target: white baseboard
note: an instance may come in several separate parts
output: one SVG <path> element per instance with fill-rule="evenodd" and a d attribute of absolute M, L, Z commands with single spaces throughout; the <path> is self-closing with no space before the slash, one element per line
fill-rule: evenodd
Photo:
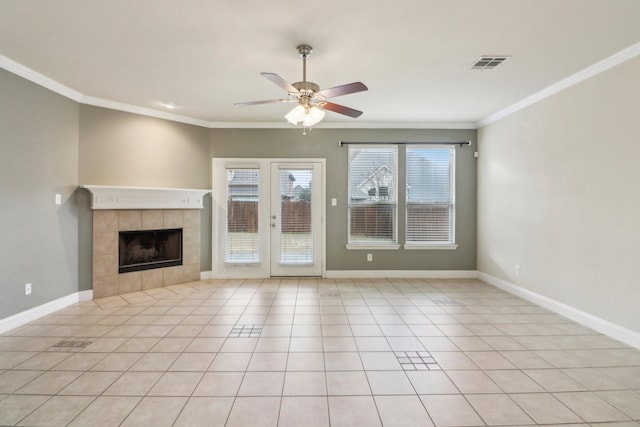
<path fill-rule="evenodd" d="M 326 278 L 433 278 L 476 278 L 478 273 L 474 270 L 328 270 L 324 273 Z"/>
<path fill-rule="evenodd" d="M 49 302 L 0 320 L 0 334 L 18 327 L 73 304 L 84 301 L 93 300 L 93 290 L 85 290 L 68 295 Z"/>
<path fill-rule="evenodd" d="M 476 278 L 507 292 L 543 307 L 633 347 L 640 349 L 640 333 L 621 326 L 573 307 L 485 273 L 473 270 L 326 270 L 324 277 L 330 278 L 455 278 L 465 279 L 470 278 Z M 0 320 L 0 334 L 76 303 L 93 299 L 93 290 L 85 290 L 68 295 L 6 318 Z M 216 278 L 211 270 L 200 273 L 201 280 Z"/>
<path fill-rule="evenodd" d="M 325 278 L 422 278 L 476 278 L 477 274 L 475 270 L 326 270 L 323 276 Z M 233 274 L 235 275 L 215 275 L 213 271 L 205 271 L 200 274 L 201 280 L 218 278 L 222 279 L 245 278 L 253 279 L 258 278 L 268 278 L 261 275 Z"/>
<path fill-rule="evenodd" d="M 541 306 L 592 329 L 624 343 L 630 346 L 640 349 L 640 333 L 634 331 L 568 305 L 521 287 L 488 274 L 477 271 L 477 278 L 487 283 L 505 291 Z"/>
<path fill-rule="evenodd" d="M 201 272 L 200 273 L 200 280 L 214 279 L 213 271 L 203 271 Z"/>
<path fill-rule="evenodd" d="M 216 274 L 212 271 L 205 271 L 200 274 L 200 280 L 215 279 L 266 279 L 270 277 L 261 274 L 249 274 L 245 271 L 246 272 L 227 274 Z"/>

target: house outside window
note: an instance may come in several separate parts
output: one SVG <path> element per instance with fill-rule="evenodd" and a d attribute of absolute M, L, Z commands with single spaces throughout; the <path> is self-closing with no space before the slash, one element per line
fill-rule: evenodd
<path fill-rule="evenodd" d="M 349 233 L 348 244 L 358 246 L 397 245 L 397 174 L 398 154 L 397 147 L 392 145 L 381 145 L 377 146 L 367 146 L 349 147 L 349 206 L 348 210 L 349 220 Z"/>

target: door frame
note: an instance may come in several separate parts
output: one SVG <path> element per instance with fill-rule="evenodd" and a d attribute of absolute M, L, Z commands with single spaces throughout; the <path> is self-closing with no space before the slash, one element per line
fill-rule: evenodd
<path fill-rule="evenodd" d="M 318 277 L 322 275 L 322 240 L 320 236 L 322 217 L 322 204 L 320 200 L 320 195 L 322 166 L 321 162 L 288 162 L 271 162 L 271 174 L 270 233 L 270 271 L 271 277 Z M 292 263 L 279 263 L 278 258 L 278 245 L 283 237 L 283 233 L 281 229 L 282 211 L 281 189 L 282 170 L 294 170 L 297 169 L 311 169 L 312 197 L 311 210 L 312 226 L 310 231 L 313 244 L 313 263 L 297 265 Z"/>
<path fill-rule="evenodd" d="M 320 163 L 320 181 L 318 202 L 320 203 L 320 251 L 321 277 L 326 277 L 326 158 L 212 158 L 212 210 L 211 214 L 212 250 L 212 278 L 271 278 L 270 247 L 270 225 L 271 167 L 272 163 Z M 227 168 L 258 168 L 260 172 L 259 184 L 260 190 L 259 200 L 260 204 L 258 223 L 260 239 L 260 262 L 253 264 L 235 264 L 225 263 L 225 240 L 218 237 L 226 234 L 226 172 Z"/>

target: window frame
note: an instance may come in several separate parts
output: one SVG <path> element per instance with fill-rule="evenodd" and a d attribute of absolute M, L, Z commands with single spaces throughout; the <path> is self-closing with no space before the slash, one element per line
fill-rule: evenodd
<path fill-rule="evenodd" d="M 405 198 L 403 207 L 405 218 L 405 239 L 403 247 L 407 250 L 427 250 L 434 249 L 455 250 L 458 246 L 456 243 L 456 159 L 457 155 L 455 147 L 448 145 L 423 145 L 417 144 L 415 145 L 407 146 L 405 152 L 404 179 L 405 191 Z M 410 186 L 409 177 L 409 153 L 413 150 L 442 150 L 446 149 L 449 153 L 449 202 L 446 204 L 449 209 L 448 213 L 449 217 L 449 239 L 446 241 L 408 240 L 409 230 L 409 207 L 418 205 L 427 206 L 442 206 L 442 203 L 428 203 L 410 202 L 409 197 L 409 190 Z"/>
<path fill-rule="evenodd" d="M 347 152 L 347 200 L 347 249 L 382 249 L 387 250 L 400 248 L 398 232 L 398 224 L 399 202 L 398 192 L 399 168 L 399 151 L 396 144 L 363 144 L 356 146 L 349 146 Z M 390 195 L 389 199 L 359 202 L 353 202 L 352 193 L 352 183 L 351 179 L 352 167 L 352 152 L 356 150 L 360 151 L 369 149 L 375 149 L 380 150 L 384 149 L 391 150 L 393 157 L 394 168 L 392 178 L 392 184 L 388 190 Z M 386 206 L 392 206 L 392 222 L 391 226 L 392 240 L 388 241 L 362 240 L 353 239 L 351 230 L 352 222 L 352 208 L 362 206 Z M 376 197 L 380 197 L 379 185 L 378 190 L 371 196 Z"/>

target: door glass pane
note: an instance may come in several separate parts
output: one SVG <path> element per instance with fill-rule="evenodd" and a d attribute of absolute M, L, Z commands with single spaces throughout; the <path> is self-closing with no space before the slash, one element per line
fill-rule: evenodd
<path fill-rule="evenodd" d="M 260 241 L 258 231 L 259 189 L 259 169 L 227 169 L 227 229 L 225 261 L 231 263 L 257 263 L 260 259 Z"/>
<path fill-rule="evenodd" d="M 280 224 L 280 241 L 278 258 L 279 264 L 306 264 L 313 263 L 313 247 L 311 214 L 312 194 L 312 169 L 280 169 L 280 199 L 281 203 Z"/>

